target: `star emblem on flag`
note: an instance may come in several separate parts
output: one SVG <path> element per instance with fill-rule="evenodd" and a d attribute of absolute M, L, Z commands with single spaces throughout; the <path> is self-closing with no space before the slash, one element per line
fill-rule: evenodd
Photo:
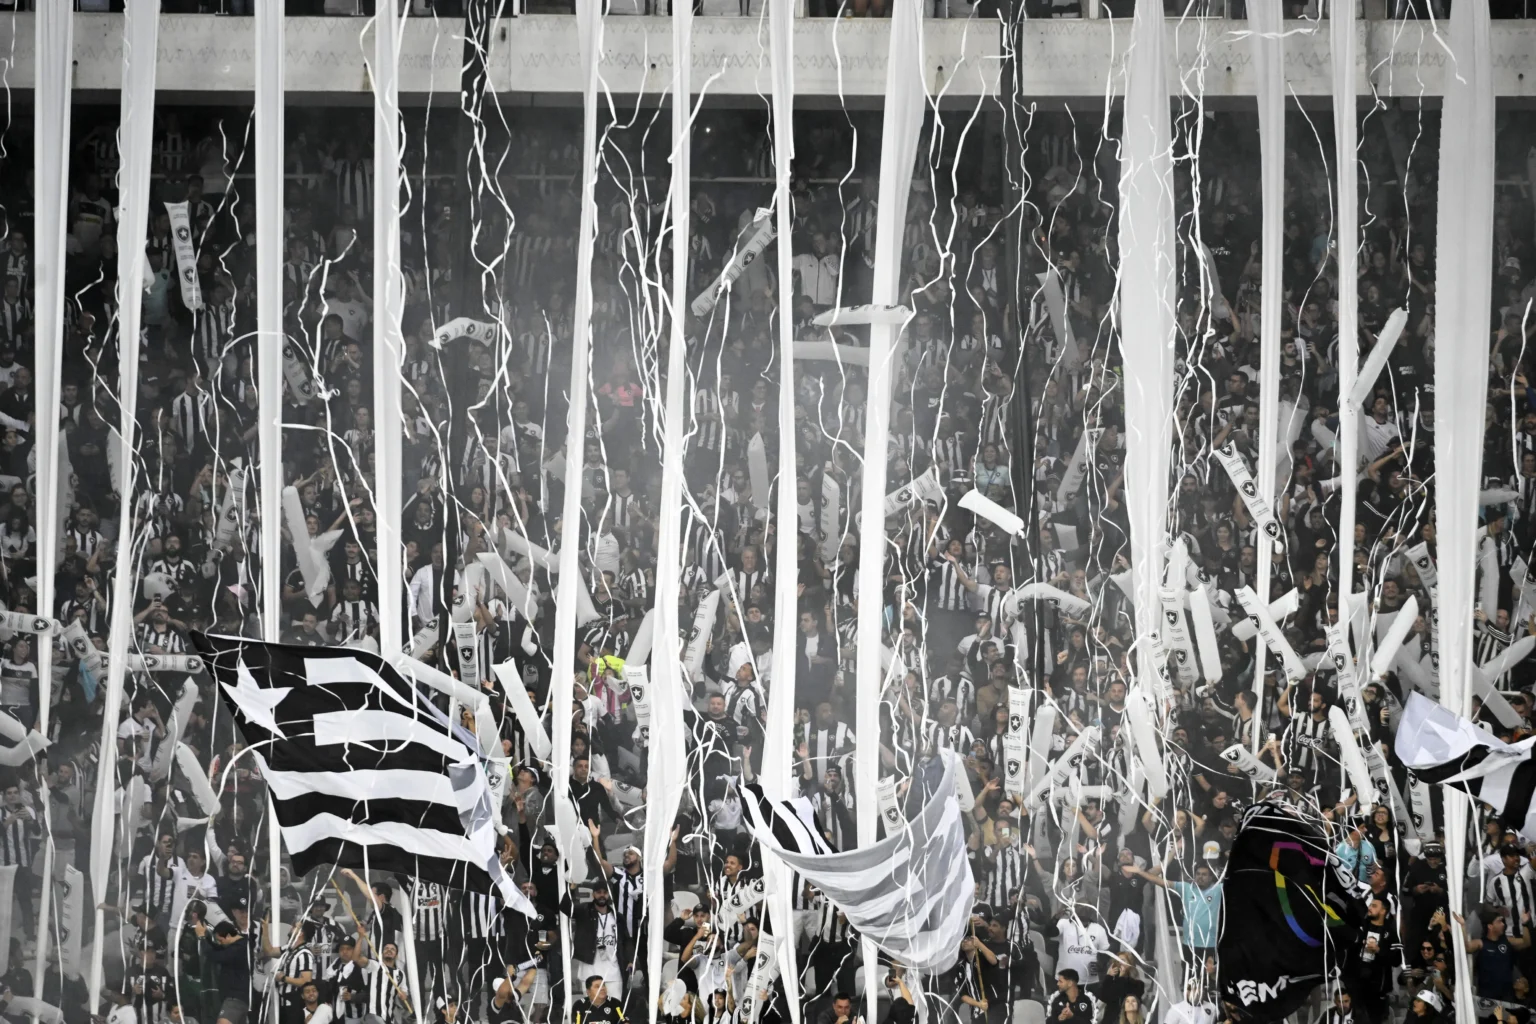
<path fill-rule="evenodd" d="M 221 686 L 249 723 L 260 727 L 276 737 L 286 739 L 286 735 L 277 724 L 274 717 L 275 708 L 292 692 L 292 687 L 260 687 L 242 659 L 237 668 L 237 685 L 233 687 L 223 682 Z"/>

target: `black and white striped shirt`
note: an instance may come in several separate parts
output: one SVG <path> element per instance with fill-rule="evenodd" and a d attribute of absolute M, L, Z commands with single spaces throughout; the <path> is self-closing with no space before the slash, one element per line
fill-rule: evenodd
<path fill-rule="evenodd" d="M 621 927 L 625 935 L 632 937 L 637 935 L 645 915 L 644 873 L 640 871 L 632 875 L 621 866 L 616 866 L 608 880 L 608 888 L 614 909 L 620 920 Z"/>
<path fill-rule="evenodd" d="M 387 1021 L 393 1021 L 400 991 L 404 987 L 406 980 L 404 972 L 400 967 L 389 967 L 381 961 L 370 959 L 363 971 L 366 980 L 365 1013 Z"/>
<path fill-rule="evenodd" d="M 1526 927 L 1522 921 L 1522 914 L 1536 914 L 1536 907 L 1533 903 L 1531 883 L 1517 872 L 1514 876 L 1501 873 L 1493 877 L 1489 885 L 1489 903 L 1506 908 L 1510 911 L 1508 919 L 1508 933 L 1511 938 L 1518 939 L 1523 935 Z"/>
<path fill-rule="evenodd" d="M 1319 749 L 1327 739 L 1329 724 L 1326 717 L 1321 720 L 1315 720 L 1309 712 L 1292 719 L 1289 729 L 1289 760 L 1291 764 L 1305 771 L 1317 770 L 1321 763 Z"/>
<path fill-rule="evenodd" d="M 169 864 L 168 877 L 162 877 L 155 869 L 155 853 L 150 853 L 142 859 L 139 866 L 139 875 L 144 879 L 145 887 L 143 899 L 146 910 L 151 918 L 170 913 L 175 898 L 177 878 L 184 868 L 182 860 L 173 857 Z M 11 852 L 11 827 L 6 827 L 3 832 L 5 864 L 20 863 L 9 859 Z M 30 865 L 30 853 L 26 862 Z"/>
<path fill-rule="evenodd" d="M 932 605 L 940 610 L 947 611 L 968 611 L 968 592 L 961 577 L 958 565 L 946 559 L 936 559 L 929 565 L 929 598 Z"/>
<path fill-rule="evenodd" d="M 499 919 L 495 898 L 489 894 L 475 893 L 465 893 L 462 906 L 462 925 L 464 938 L 487 940 L 495 936 Z"/>
<path fill-rule="evenodd" d="M 1009 905 L 1010 895 L 1019 889 L 1023 884 L 1027 868 L 1027 861 L 1021 848 L 1014 845 L 999 847 L 989 847 L 984 850 L 988 871 L 985 886 L 987 902 L 994 907 L 1003 907 Z"/>
<path fill-rule="evenodd" d="M 413 880 L 413 924 L 416 939 L 420 941 L 438 941 L 448 936 L 445 926 L 445 890 L 439 883 Z"/>

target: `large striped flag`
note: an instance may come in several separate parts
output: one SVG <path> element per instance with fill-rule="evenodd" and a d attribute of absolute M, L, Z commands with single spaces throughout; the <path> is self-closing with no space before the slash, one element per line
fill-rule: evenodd
<path fill-rule="evenodd" d="M 1532 808 L 1536 787 L 1535 736 L 1509 745 L 1468 720 L 1416 692 L 1410 695 L 1401 717 L 1393 749 L 1418 780 L 1452 786 L 1491 806 L 1507 827 L 1514 827 L 1528 837 L 1536 837 L 1536 817 Z"/>
<path fill-rule="evenodd" d="M 806 800 L 771 801 L 754 786 L 746 803 L 751 829 L 759 841 L 778 852 L 792 869 L 819 889 L 846 917 L 851 926 L 902 965 L 921 971 L 941 972 L 955 965 L 974 901 L 974 883 L 968 858 L 956 786 L 959 759 L 945 750 L 943 770 L 929 773 L 928 799 L 912 819 L 902 824 L 899 810 L 887 824 L 887 839 L 861 849 L 835 853 L 824 841 Z M 924 778 L 914 778 L 913 788 L 922 792 Z"/>
<path fill-rule="evenodd" d="M 534 917 L 536 912 L 501 866 L 489 783 L 474 739 L 376 655 L 351 648 L 305 648 L 194 633 L 193 641 L 201 650 L 268 784 L 283 839 L 298 874 L 325 864 L 402 873 L 466 890 L 499 893 L 504 903 Z"/>

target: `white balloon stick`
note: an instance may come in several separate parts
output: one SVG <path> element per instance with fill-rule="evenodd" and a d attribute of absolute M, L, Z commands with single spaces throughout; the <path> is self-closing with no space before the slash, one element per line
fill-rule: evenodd
<path fill-rule="evenodd" d="M 1025 524 L 1023 519 L 984 495 L 976 489 L 972 489 L 959 499 L 959 505 L 996 525 L 1009 535 L 1023 535 Z"/>
<path fill-rule="evenodd" d="M 1209 596 L 1203 583 L 1189 592 L 1189 605 L 1202 673 L 1208 683 L 1216 684 L 1223 677 L 1216 631 L 1212 617 Z"/>
<path fill-rule="evenodd" d="M 1361 368 L 1348 399 L 1352 405 L 1361 406 L 1372 392 L 1393 348 L 1398 341 L 1407 323 L 1408 309 L 1400 308 L 1393 311 Z"/>
<path fill-rule="evenodd" d="M 1371 660 L 1371 674 L 1373 679 L 1379 679 L 1385 676 L 1390 669 L 1393 661 L 1415 623 L 1418 615 L 1417 597 L 1411 594 L 1395 617 L 1385 635 L 1381 640 Z"/>

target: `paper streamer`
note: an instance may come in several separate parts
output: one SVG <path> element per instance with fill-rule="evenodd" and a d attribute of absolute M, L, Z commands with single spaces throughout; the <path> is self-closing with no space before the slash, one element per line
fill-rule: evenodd
<path fill-rule="evenodd" d="M 1223 674 L 1215 628 L 1212 618 L 1209 596 L 1203 583 L 1188 593 L 1189 606 L 1202 673 L 1208 683 L 1215 684 L 1221 680 Z"/>
<path fill-rule="evenodd" d="M 712 634 L 721 597 L 721 590 L 714 589 L 700 601 L 683 652 L 683 664 L 689 678 L 696 681 L 700 676 L 705 649 Z"/>
<path fill-rule="evenodd" d="M 1139 686 L 1128 693 L 1126 703 L 1126 715 L 1134 751 L 1146 776 L 1149 800 L 1156 801 L 1168 794 L 1169 784 L 1165 765 L 1157 744 L 1157 735 L 1153 708 L 1149 702 L 1144 688 Z"/>
<path fill-rule="evenodd" d="M 188 310 L 196 311 L 204 309 L 204 305 L 196 266 L 197 260 L 187 202 L 164 202 L 170 222 L 173 248 L 179 281 L 182 301 Z"/>
<path fill-rule="evenodd" d="M 1371 674 L 1373 679 L 1381 679 L 1387 674 L 1406 637 L 1415 624 L 1418 615 L 1417 596 L 1410 595 L 1393 620 L 1385 635 L 1377 646 L 1371 661 Z"/>
<path fill-rule="evenodd" d="M 1090 747 L 1098 742 L 1099 730 L 1097 726 L 1090 725 L 1084 729 L 1041 777 L 1035 780 L 1025 799 L 1025 805 L 1035 806 L 1048 788 L 1066 786 L 1078 773 Z"/>
<path fill-rule="evenodd" d="M 1234 744 L 1220 753 L 1222 757 L 1239 768 L 1241 772 L 1255 782 L 1265 784 L 1273 784 L 1278 780 L 1274 770 L 1260 761 L 1254 754 L 1241 744 Z"/>
<path fill-rule="evenodd" d="M 1269 614 L 1277 622 L 1295 613 L 1299 607 L 1299 590 L 1293 589 L 1269 605 Z M 1245 619 L 1233 623 L 1231 629 L 1232 634 L 1235 638 L 1246 642 L 1257 635 L 1257 628 L 1251 620 Z"/>
<path fill-rule="evenodd" d="M 776 234 L 773 219 L 764 211 L 760 211 L 761 216 L 755 220 L 757 227 L 742 245 L 735 252 L 713 284 L 692 301 L 690 309 L 694 316 L 702 317 L 708 314 L 717 304 L 722 296 L 766 247 Z"/>
<path fill-rule="evenodd" d="M 17 864 L 0 867 L 0 929 L 4 929 L 3 934 L 8 936 L 16 934 L 12 931 L 15 900 L 15 879 L 18 868 Z M 0 975 L 10 970 L 9 948 L 9 940 L 4 944 L 7 948 L 0 955 Z M 7 1005 L 7 1010 L 11 1011 L 11 1006 Z"/>
<path fill-rule="evenodd" d="M 846 307 L 839 307 L 816 315 L 811 322 L 819 327 L 879 324 L 901 326 L 913 315 L 907 307 L 897 304 L 864 304 Z"/>
<path fill-rule="evenodd" d="M 509 707 L 513 712 L 535 755 L 542 761 L 548 761 L 552 744 L 538 712 L 529 700 L 524 682 L 519 675 L 515 664 L 509 662 L 493 666 L 492 673 L 498 682 Z"/>
<path fill-rule="evenodd" d="M 1275 543 L 1282 542 L 1282 530 L 1274 516 L 1267 497 L 1261 494 L 1233 441 L 1214 451 L 1257 526 Z"/>
<path fill-rule="evenodd" d="M 959 506 L 992 523 L 1010 535 L 1023 535 L 1025 524 L 1024 520 L 973 488 L 958 500 Z"/>
<path fill-rule="evenodd" d="M 1374 390 L 1376 382 L 1392 351 L 1407 324 L 1408 310 L 1400 307 L 1392 312 L 1361 368 L 1347 399 L 1352 406 L 1361 407 Z"/>
<path fill-rule="evenodd" d="M 1236 595 L 1245 612 L 1257 621 L 1258 633 L 1268 648 L 1280 658 L 1287 679 L 1297 683 L 1306 677 L 1306 670 L 1300 659 L 1275 622 L 1270 616 L 1267 608 L 1260 604 L 1256 595 L 1250 587 L 1241 587 L 1236 591 Z"/>

